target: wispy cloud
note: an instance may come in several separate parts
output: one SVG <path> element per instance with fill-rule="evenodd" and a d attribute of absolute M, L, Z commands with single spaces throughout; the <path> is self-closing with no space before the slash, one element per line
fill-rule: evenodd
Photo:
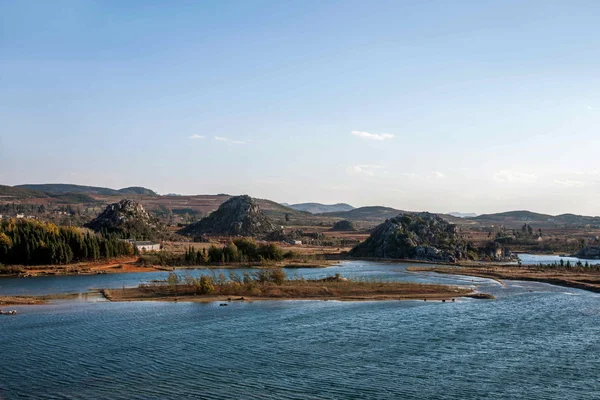
<path fill-rule="evenodd" d="M 434 171 L 430 173 L 425 173 L 405 172 L 401 172 L 396 174 L 397 176 L 401 176 L 407 178 L 418 180 L 444 179 L 447 177 L 444 173 L 438 171 Z"/>
<path fill-rule="evenodd" d="M 189 136 L 189 139 L 196 140 L 203 139 L 206 137 L 197 134 L 193 134 L 195 135 Z"/>
<path fill-rule="evenodd" d="M 225 142 L 231 144 L 246 144 L 246 141 L 234 140 L 228 138 L 217 136 L 214 137 L 215 140 Z"/>
<path fill-rule="evenodd" d="M 376 134 L 367 132 L 357 131 L 352 131 L 352 135 L 360 137 L 360 138 L 372 140 L 382 141 L 394 138 L 394 136 L 395 135 L 386 133 L 380 134 Z"/>
<path fill-rule="evenodd" d="M 562 186 L 569 187 L 581 187 L 586 185 L 586 183 L 581 181 L 573 180 L 554 180 L 554 183 Z"/>
<path fill-rule="evenodd" d="M 593 110 L 594 109 L 591 105 L 587 105 L 587 109 L 589 110 Z"/>
<path fill-rule="evenodd" d="M 379 171 L 383 170 L 383 167 L 379 165 L 353 165 L 355 166 L 350 166 L 347 168 L 347 172 L 351 175 L 362 175 L 373 176 L 375 175 L 377 171 Z"/>
<path fill-rule="evenodd" d="M 494 174 L 494 178 L 497 182 L 504 183 L 531 183 L 537 181 L 537 175 L 521 172 L 505 170 L 501 170 Z"/>

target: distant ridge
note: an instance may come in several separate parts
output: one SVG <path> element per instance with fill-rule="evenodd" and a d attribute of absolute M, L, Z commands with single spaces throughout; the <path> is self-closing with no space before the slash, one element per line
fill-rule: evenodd
<path fill-rule="evenodd" d="M 318 203 L 305 203 L 293 204 L 281 203 L 285 206 L 293 209 L 299 211 L 303 211 L 308 212 L 312 214 L 319 214 L 333 212 L 340 212 L 349 211 L 355 209 L 354 207 L 348 204 L 344 203 L 340 203 L 329 205 Z"/>
<path fill-rule="evenodd" d="M 158 194 L 157 193 L 149 189 L 142 187 L 126 187 L 128 188 L 119 189 L 118 191 L 119 193 L 128 194 L 135 194 L 144 195 L 155 196 Z"/>
<path fill-rule="evenodd" d="M 20 187 L 13 187 L 4 185 L 0 185 L 0 198 L 24 199 L 31 198 L 41 198 L 48 197 L 46 194 L 38 191 Z"/>
<path fill-rule="evenodd" d="M 571 214 L 566 214 L 554 215 L 537 213 L 525 210 L 521 210 L 490 214 L 484 214 L 469 219 L 483 224 L 494 223 L 501 223 L 506 225 L 513 224 L 533 223 L 537 224 L 556 225 L 585 226 L 587 225 L 600 226 L 600 217 L 596 216 L 586 216 Z"/>
<path fill-rule="evenodd" d="M 448 215 L 459 218 L 473 218 L 478 216 L 479 215 L 475 213 L 471 213 L 453 212 L 449 212 Z"/>
<path fill-rule="evenodd" d="M 322 216 L 338 218 L 356 221 L 360 220 L 364 221 L 381 222 L 394 217 L 406 211 L 398 210 L 393 208 L 380 206 L 368 206 L 353 209 L 348 211 L 324 213 Z"/>
<path fill-rule="evenodd" d="M 53 195 L 55 194 L 78 193 L 88 194 L 105 195 L 135 194 L 152 195 L 157 195 L 155 192 L 149 189 L 141 187 L 130 187 L 117 190 L 109 188 L 69 184 L 25 184 L 23 185 L 17 185 L 13 188 L 28 189 Z"/>

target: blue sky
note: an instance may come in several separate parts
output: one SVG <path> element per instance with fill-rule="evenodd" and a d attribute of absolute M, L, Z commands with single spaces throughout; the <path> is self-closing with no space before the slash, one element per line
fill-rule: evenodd
<path fill-rule="evenodd" d="M 189 194 L 242 193 L 283 202 L 348 202 L 354 205 L 385 205 L 410 210 L 489 212 L 522 209 L 553 213 L 600 214 L 600 71 L 600 2 L 594 1 L 182 1 L 0 1 L 0 184 L 61 182 L 116 187 L 140 185 L 165 193 L 173 192 Z"/>

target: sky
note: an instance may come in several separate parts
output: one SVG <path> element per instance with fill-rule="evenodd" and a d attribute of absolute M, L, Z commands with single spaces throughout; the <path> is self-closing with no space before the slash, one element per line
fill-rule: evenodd
<path fill-rule="evenodd" d="M 600 11 L 599 1 L 483 1 L 400 1 L 298 1 L 118 1 L 0 1 L 0 184 L 67 183 L 112 187 L 145 186 L 163 194 L 246 194 L 281 202 L 346 202 L 355 206 L 380 205 L 415 211 L 488 213 L 524 209 L 548 213 L 600 214 Z"/>

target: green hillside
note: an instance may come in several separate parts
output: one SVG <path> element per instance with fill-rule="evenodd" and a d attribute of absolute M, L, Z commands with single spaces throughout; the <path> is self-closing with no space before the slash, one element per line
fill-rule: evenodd
<path fill-rule="evenodd" d="M 7 186 L 5 185 L 0 185 L 0 197 L 4 199 L 4 200 L 9 199 L 18 199 L 41 198 L 48 197 L 47 195 L 41 192 L 24 188 Z"/>

